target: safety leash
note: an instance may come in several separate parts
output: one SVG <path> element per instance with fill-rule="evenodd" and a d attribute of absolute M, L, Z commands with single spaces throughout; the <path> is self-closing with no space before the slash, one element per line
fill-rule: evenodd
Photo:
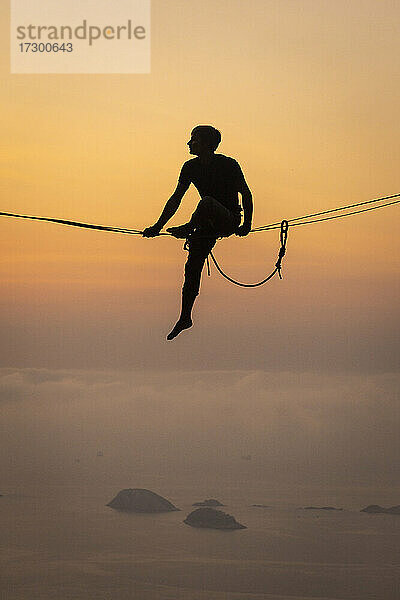
<path fill-rule="evenodd" d="M 212 250 L 209 254 L 217 270 L 225 279 L 237 286 L 248 288 L 260 287 L 272 278 L 277 272 L 280 279 L 282 279 L 281 268 L 283 258 L 286 253 L 286 249 L 289 225 L 288 220 L 282 220 L 280 227 L 280 247 L 278 255 L 278 259 L 275 265 L 275 269 L 265 278 L 263 280 L 256 283 L 249 284 L 243 283 L 233 279 L 224 272 L 213 255 Z"/>

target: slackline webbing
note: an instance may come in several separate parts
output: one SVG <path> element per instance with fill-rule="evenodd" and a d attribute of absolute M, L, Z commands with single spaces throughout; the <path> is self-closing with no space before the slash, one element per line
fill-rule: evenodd
<path fill-rule="evenodd" d="M 253 228 L 249 233 L 255 233 L 263 231 L 267 231 L 280 228 L 280 240 L 281 244 L 278 259 L 274 269 L 271 274 L 258 283 L 251 284 L 247 284 L 239 282 L 226 275 L 219 265 L 212 252 L 210 254 L 212 260 L 217 270 L 224 278 L 238 286 L 245 287 L 258 287 L 269 281 L 277 272 L 282 279 L 281 270 L 281 263 L 286 250 L 286 244 L 289 225 L 293 227 L 346 217 L 378 209 L 399 203 L 400 193 L 391 195 L 318 212 L 305 215 L 298 217 Z M 133 235 L 142 235 L 142 230 L 111 226 L 107 226 L 55 218 L 26 215 L 0 211 L 0 216 L 3 216 L 56 223 L 58 224 L 83 228 L 102 231 Z M 364 206 L 374 204 L 376 205 L 348 212 L 343 212 L 356 207 Z M 332 213 L 344 213 L 328 216 L 321 216 Z M 170 233 L 163 232 L 158 235 L 171 235 Z M 389 202 L 383 202 L 387 200 L 392 200 Z"/>
<path fill-rule="evenodd" d="M 288 219 L 288 223 L 293 227 L 299 225 L 314 223 L 330 219 L 334 219 L 361 213 L 396 204 L 400 202 L 400 199 L 380 205 L 329 217 L 296 223 L 296 221 L 301 221 L 334 212 L 344 211 L 356 207 L 380 202 L 391 199 L 400 197 L 400 193 L 375 199 L 327 210 L 309 214 L 299 217 Z M 25 215 L 8 212 L 0 212 L 0 216 L 5 216 L 25 219 L 51 222 L 71 226 L 97 230 L 135 235 L 142 234 L 142 230 L 111 226 L 107 226 L 62 219 L 54 218 Z M 250 232 L 263 231 L 280 228 L 282 222 L 277 222 L 267 225 L 254 228 Z M 172 235 L 167 233 L 162 233 L 159 235 Z"/>

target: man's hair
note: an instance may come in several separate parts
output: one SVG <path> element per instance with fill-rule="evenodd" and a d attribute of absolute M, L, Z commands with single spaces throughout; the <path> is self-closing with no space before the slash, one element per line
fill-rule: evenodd
<path fill-rule="evenodd" d="M 216 150 L 221 141 L 221 132 L 212 126 L 208 125 L 198 125 L 192 130 L 192 134 L 197 133 L 201 138 L 204 143 L 205 143 L 214 151 Z"/>

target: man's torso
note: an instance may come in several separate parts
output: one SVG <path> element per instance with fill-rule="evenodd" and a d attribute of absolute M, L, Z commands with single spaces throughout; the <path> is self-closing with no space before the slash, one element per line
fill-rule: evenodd
<path fill-rule="evenodd" d="M 205 164 L 201 162 L 199 158 L 195 158 L 188 161 L 183 165 L 179 179 L 179 181 L 185 184 L 193 183 L 197 189 L 201 197 L 210 196 L 214 198 L 231 211 L 236 213 L 240 211 L 238 192 L 244 179 L 240 166 L 236 160 L 221 154 L 215 154 L 210 163 Z"/>

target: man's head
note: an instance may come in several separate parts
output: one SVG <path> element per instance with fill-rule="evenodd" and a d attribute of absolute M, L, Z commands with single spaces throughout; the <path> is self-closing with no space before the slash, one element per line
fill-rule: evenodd
<path fill-rule="evenodd" d="M 191 138 L 188 143 L 191 154 L 199 155 L 202 154 L 207 154 L 215 152 L 221 140 L 221 133 L 214 127 L 207 125 L 199 125 L 194 128 L 191 133 Z"/>

